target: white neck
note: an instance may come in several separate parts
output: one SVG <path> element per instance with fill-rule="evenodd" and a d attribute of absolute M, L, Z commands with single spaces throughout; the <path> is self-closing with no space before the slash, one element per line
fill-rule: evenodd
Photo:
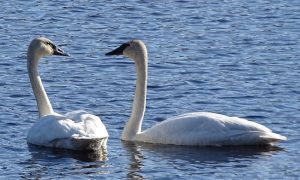
<path fill-rule="evenodd" d="M 53 110 L 51 104 L 44 88 L 40 77 L 38 71 L 38 64 L 40 57 L 36 56 L 35 56 L 33 51 L 29 51 L 27 55 L 27 67 L 30 80 L 31 84 L 36 100 L 39 112 L 39 117 L 45 116 L 46 115 L 53 114 L 54 111 Z"/>
<path fill-rule="evenodd" d="M 147 82 L 147 75 L 148 63 L 147 52 L 146 50 L 139 56 L 135 56 L 135 60 L 137 77 L 136 84 L 135 95 L 133 103 L 132 112 L 130 117 L 122 133 L 122 140 L 132 140 L 135 136 L 137 134 L 141 132 L 141 127 L 146 107 Z"/>

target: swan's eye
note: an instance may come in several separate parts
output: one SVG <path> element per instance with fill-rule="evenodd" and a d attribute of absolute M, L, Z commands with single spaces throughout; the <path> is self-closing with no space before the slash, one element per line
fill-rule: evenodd
<path fill-rule="evenodd" d="M 49 42 L 45 42 L 45 44 L 50 46 L 51 48 L 55 49 L 56 47 L 53 43 Z"/>
<path fill-rule="evenodd" d="M 44 43 L 47 45 L 48 45 L 52 46 L 53 44 L 52 43 L 47 41 L 47 42 Z"/>

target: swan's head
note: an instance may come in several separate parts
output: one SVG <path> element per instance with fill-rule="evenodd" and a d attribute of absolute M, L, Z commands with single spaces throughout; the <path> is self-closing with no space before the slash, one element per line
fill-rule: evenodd
<path fill-rule="evenodd" d="M 121 46 L 110 52 L 105 54 L 106 55 L 124 55 L 128 57 L 129 57 L 135 61 L 139 60 L 140 58 L 137 57 L 146 57 L 147 55 L 147 50 L 145 44 L 140 40 L 132 40 L 128 42 L 121 45 Z"/>
<path fill-rule="evenodd" d="M 70 56 L 68 54 L 63 51 L 63 50 L 58 47 L 50 40 L 46 38 L 42 37 L 38 37 L 31 41 L 31 42 L 28 48 L 28 53 L 30 53 L 36 57 L 41 57 L 49 55 Z"/>

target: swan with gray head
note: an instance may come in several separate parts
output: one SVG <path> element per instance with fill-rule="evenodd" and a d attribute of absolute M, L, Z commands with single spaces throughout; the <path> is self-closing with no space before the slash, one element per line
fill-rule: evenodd
<path fill-rule="evenodd" d="M 67 113 L 63 115 L 54 112 L 46 92 L 43 86 L 38 70 L 38 64 L 40 59 L 45 56 L 57 55 L 58 56 L 70 56 L 58 47 L 50 40 L 44 37 L 40 37 L 31 41 L 31 42 L 28 48 L 27 57 L 27 66 L 31 84 L 37 103 L 39 114 L 39 118 L 30 129 L 27 136 L 27 142 L 30 144 L 54 148 L 59 148 L 84 151 L 106 149 L 106 146 L 108 135 L 106 128 L 100 119 L 100 118 L 87 112 L 80 110 Z"/>

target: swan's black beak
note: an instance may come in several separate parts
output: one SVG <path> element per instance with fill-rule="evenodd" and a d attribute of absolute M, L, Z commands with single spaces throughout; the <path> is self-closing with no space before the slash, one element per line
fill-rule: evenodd
<path fill-rule="evenodd" d="M 64 56 L 71 56 L 67 53 L 66 53 L 61 49 L 57 47 L 54 47 L 53 50 L 53 55 Z"/>
<path fill-rule="evenodd" d="M 113 55 L 123 55 L 123 51 L 129 46 L 131 46 L 127 43 L 122 44 L 120 47 L 119 47 L 112 51 L 105 54 L 106 56 Z"/>

